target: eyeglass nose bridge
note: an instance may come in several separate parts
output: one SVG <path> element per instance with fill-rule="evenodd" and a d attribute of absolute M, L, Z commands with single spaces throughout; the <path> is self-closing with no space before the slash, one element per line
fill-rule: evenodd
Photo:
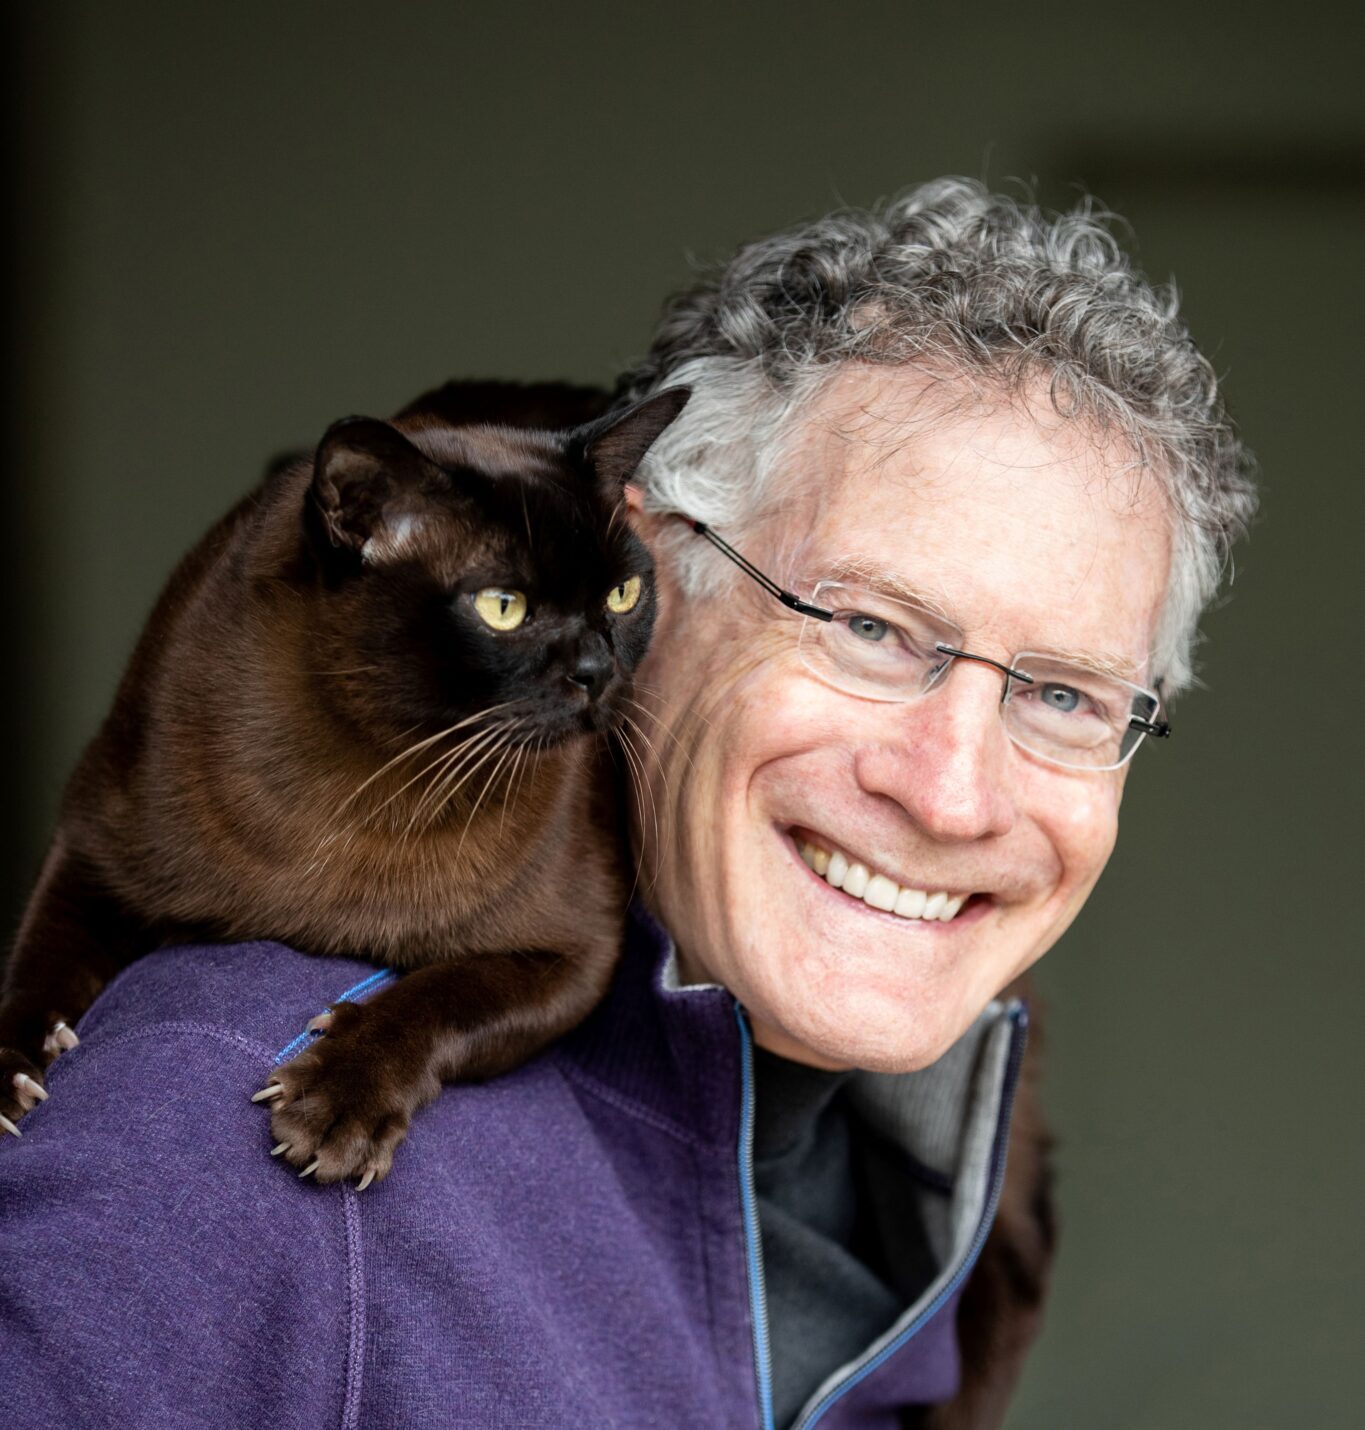
<path fill-rule="evenodd" d="M 963 659 L 988 665 L 1002 673 L 1006 678 L 1002 685 L 1001 702 L 1002 706 L 1008 698 L 1011 679 L 1028 684 L 1036 683 L 1033 677 L 1004 663 L 988 657 L 951 647 L 942 642 L 936 642 L 935 650 L 956 659 Z M 943 668 L 946 673 L 947 662 Z"/>

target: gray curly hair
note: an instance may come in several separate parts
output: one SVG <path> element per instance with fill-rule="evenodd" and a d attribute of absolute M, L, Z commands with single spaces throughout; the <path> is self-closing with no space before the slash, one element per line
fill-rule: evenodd
<path fill-rule="evenodd" d="M 748 244 L 726 266 L 670 300 L 647 357 L 621 380 L 621 397 L 638 398 L 667 386 L 687 384 L 694 394 L 683 414 L 654 445 L 639 476 L 648 510 L 685 512 L 738 539 L 792 494 L 772 478 L 819 389 L 846 363 L 919 364 L 932 372 L 987 380 L 996 390 L 1017 394 L 1042 382 L 1057 413 L 1119 435 L 1135 455 L 1137 469 L 1154 471 L 1163 482 L 1174 519 L 1173 570 L 1151 657 L 1167 697 L 1190 685 L 1198 618 L 1219 585 L 1233 543 L 1245 532 L 1256 506 L 1251 460 L 1226 413 L 1215 373 L 1187 333 L 1174 287 L 1153 287 L 1136 270 L 1089 199 L 1067 214 L 1053 215 L 962 178 L 945 178 L 919 186 L 873 211 L 848 210 Z M 682 589 L 696 595 L 717 579 L 714 554 L 679 525 L 663 539 Z"/>

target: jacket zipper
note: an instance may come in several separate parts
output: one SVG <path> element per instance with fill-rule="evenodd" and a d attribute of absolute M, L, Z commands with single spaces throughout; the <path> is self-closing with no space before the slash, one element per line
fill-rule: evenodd
<path fill-rule="evenodd" d="M 1013 1101 L 1025 1044 L 1028 1021 L 1027 1008 L 1022 1004 L 1014 1004 L 1007 1013 L 1012 1024 L 1011 1041 L 1002 1086 L 995 1141 L 992 1153 L 991 1179 L 987 1200 L 970 1246 L 954 1274 L 929 1304 L 891 1343 L 862 1363 L 858 1363 L 805 1414 L 800 1415 L 791 1430 L 810 1430 L 836 1401 L 890 1356 L 900 1350 L 940 1309 L 957 1290 L 970 1272 L 980 1254 L 994 1221 L 1005 1174 L 1005 1153 Z M 767 1344 L 765 1320 L 765 1350 Z"/>
<path fill-rule="evenodd" d="M 745 1013 L 736 999 L 735 1012 L 741 1039 L 741 1109 L 739 1143 L 740 1188 L 746 1251 L 747 1274 L 753 1330 L 755 1370 L 762 1430 L 774 1430 L 768 1315 L 753 1167 L 753 1149 L 755 1102 L 752 1038 Z"/>

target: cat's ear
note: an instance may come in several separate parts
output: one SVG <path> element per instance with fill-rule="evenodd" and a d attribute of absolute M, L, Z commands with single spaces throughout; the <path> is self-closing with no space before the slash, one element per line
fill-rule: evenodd
<path fill-rule="evenodd" d="M 617 495 L 634 474 L 644 456 L 656 439 L 679 414 L 690 397 L 690 388 L 672 387 L 645 399 L 620 414 L 600 421 L 588 429 L 582 429 L 585 455 L 603 486 Z"/>
<path fill-rule="evenodd" d="M 436 514 L 438 496 L 451 490 L 448 475 L 388 423 L 365 417 L 349 417 L 331 425 L 315 454 L 311 500 L 331 546 L 354 551 L 370 564 L 399 556 L 409 549 L 422 522 Z"/>

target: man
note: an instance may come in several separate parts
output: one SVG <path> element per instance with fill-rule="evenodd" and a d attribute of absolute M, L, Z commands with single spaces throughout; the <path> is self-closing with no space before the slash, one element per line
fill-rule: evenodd
<path fill-rule="evenodd" d="M 623 397 L 685 383 L 693 397 L 646 462 L 632 512 L 660 560 L 660 616 L 632 733 L 640 896 L 613 991 L 582 1028 L 524 1070 L 445 1095 L 417 1119 L 393 1177 L 366 1192 L 302 1185 L 264 1155 L 265 1117 L 247 1098 L 315 1011 L 383 980 L 362 966 L 253 944 L 139 961 L 90 1011 L 28 1136 L 0 1157 L 0 1324 L 15 1425 L 74 1424 L 853 1426 L 997 1424 L 1035 1321 L 1049 1248 L 1040 1133 L 1019 1125 L 1004 1156 L 1028 1016 L 1008 992 L 1074 919 L 1113 849 L 1122 787 L 1138 744 L 1166 732 L 1165 704 L 1188 683 L 1195 620 L 1252 505 L 1251 486 L 1211 375 L 1175 316 L 1084 213 L 1053 221 L 963 181 L 940 181 L 874 214 L 846 214 L 747 246 L 720 276 L 676 300 Z"/>

